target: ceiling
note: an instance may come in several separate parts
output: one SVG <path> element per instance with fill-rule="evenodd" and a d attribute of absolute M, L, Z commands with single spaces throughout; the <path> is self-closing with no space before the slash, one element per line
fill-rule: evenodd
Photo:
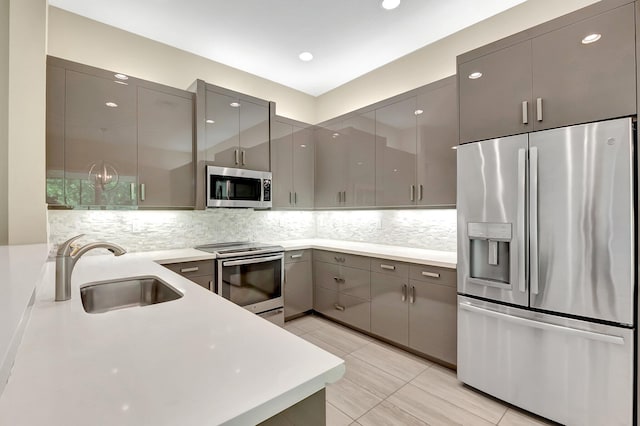
<path fill-rule="evenodd" d="M 521 3 L 527 0 L 402 0 L 400 6 L 392 11 L 381 8 L 381 0 L 107 0 L 48 0 L 51 5 L 210 59 L 279 83 L 312 95 L 317 96 L 431 43 Z M 304 63 L 297 56 L 304 51 L 312 52 L 314 59 Z"/>

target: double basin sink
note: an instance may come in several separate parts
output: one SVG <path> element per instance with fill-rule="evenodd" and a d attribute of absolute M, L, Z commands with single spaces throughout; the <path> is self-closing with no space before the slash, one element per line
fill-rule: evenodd
<path fill-rule="evenodd" d="M 181 293 L 159 278 L 152 275 L 91 283 L 82 286 L 80 290 L 83 307 L 87 313 L 102 313 L 132 307 L 146 306 L 176 300 L 182 297 Z"/>

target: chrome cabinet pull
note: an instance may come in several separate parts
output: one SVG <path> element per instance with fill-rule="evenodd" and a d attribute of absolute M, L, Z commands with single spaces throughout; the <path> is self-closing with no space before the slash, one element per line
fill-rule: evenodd
<path fill-rule="evenodd" d="M 526 292 L 525 259 L 525 218 L 526 170 L 526 148 L 518 149 L 518 163 L 517 186 L 517 224 L 516 229 L 517 251 L 518 275 L 517 279 L 518 283 L 518 288 L 520 292 Z"/>
<path fill-rule="evenodd" d="M 197 272 L 199 269 L 199 267 L 195 266 L 197 267 L 192 267 L 182 268 L 180 269 L 181 273 Z"/>
<path fill-rule="evenodd" d="M 528 124 L 528 101 L 523 101 L 522 104 L 522 123 L 524 124 Z"/>
<path fill-rule="evenodd" d="M 246 151 L 244 150 L 243 149 L 241 153 L 242 155 L 242 165 L 245 165 L 246 163 Z"/>
<path fill-rule="evenodd" d="M 338 277 L 333 277 L 334 281 L 337 283 L 344 283 L 346 279 Z"/>
<path fill-rule="evenodd" d="M 536 102 L 537 120 L 538 121 L 540 122 L 543 121 L 543 111 L 542 98 L 537 98 Z"/>
<path fill-rule="evenodd" d="M 421 183 L 418 187 L 419 191 L 418 192 L 418 200 L 421 201 L 423 200 L 423 186 Z"/>
<path fill-rule="evenodd" d="M 293 259 L 301 258 L 304 255 L 300 254 L 296 254 L 294 255 L 290 255 L 290 258 Z"/>
<path fill-rule="evenodd" d="M 415 185 L 410 185 L 410 201 L 414 201 L 415 195 L 414 197 L 415 189 Z"/>
<path fill-rule="evenodd" d="M 297 192 L 294 192 L 294 204 L 297 204 Z"/>
<path fill-rule="evenodd" d="M 407 297 L 407 286 L 408 285 L 404 284 L 402 286 L 402 294 L 401 301 L 404 302 L 406 301 Z"/>
<path fill-rule="evenodd" d="M 343 198 L 343 203 L 346 203 L 346 191 L 343 191 L 343 195 L 342 200 Z"/>
<path fill-rule="evenodd" d="M 538 275 L 538 186 L 538 147 L 531 147 L 529 152 L 530 160 L 530 172 L 529 201 L 529 251 L 530 249 L 529 258 L 530 290 L 532 294 L 538 294 L 539 290 Z"/>
<path fill-rule="evenodd" d="M 136 192 L 135 183 L 130 183 L 130 196 L 131 200 L 135 200 Z"/>
<path fill-rule="evenodd" d="M 239 150 L 237 149 L 234 150 L 235 158 L 235 164 L 238 165 L 239 165 Z"/>
<path fill-rule="evenodd" d="M 337 193 L 338 195 L 338 203 L 341 203 L 342 201 L 342 193 L 341 191 Z"/>
<path fill-rule="evenodd" d="M 145 201 L 146 195 L 146 188 L 144 183 L 140 184 L 140 197 L 141 201 Z"/>
<path fill-rule="evenodd" d="M 381 269 L 390 270 L 395 270 L 396 268 L 395 266 L 391 265 L 381 264 L 380 267 Z"/>
<path fill-rule="evenodd" d="M 345 311 L 345 307 L 338 304 L 334 304 L 334 308 L 339 311 Z"/>
<path fill-rule="evenodd" d="M 289 192 L 289 204 L 292 204 L 292 192 Z"/>
<path fill-rule="evenodd" d="M 416 303 L 415 302 L 415 286 L 411 286 L 409 298 L 409 302 L 412 304 Z"/>
<path fill-rule="evenodd" d="M 422 271 L 422 275 L 427 277 L 438 278 L 441 276 L 439 275 L 441 274 L 432 272 L 426 271 Z"/>

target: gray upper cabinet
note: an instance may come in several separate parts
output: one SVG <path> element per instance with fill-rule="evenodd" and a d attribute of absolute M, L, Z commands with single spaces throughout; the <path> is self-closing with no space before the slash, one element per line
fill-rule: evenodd
<path fill-rule="evenodd" d="M 271 125 L 272 140 L 271 145 L 271 168 L 273 175 L 273 208 L 298 209 L 309 209 L 314 207 L 314 133 L 312 129 L 299 127 L 289 123 L 277 120 L 272 120 Z"/>
<path fill-rule="evenodd" d="M 193 94 L 181 91 L 161 90 L 138 87 L 138 177 L 139 181 L 138 202 L 139 207 L 193 207 L 195 203 L 193 187 L 194 171 L 193 140 Z"/>
<path fill-rule="evenodd" d="M 56 58 L 48 57 L 47 68 L 47 201 L 52 206 L 58 204 L 68 207 L 89 208 L 151 207 L 190 208 L 194 207 L 194 182 L 193 93 Z"/>
<path fill-rule="evenodd" d="M 199 81 L 197 82 L 205 86 L 205 113 L 204 120 L 205 138 L 203 150 L 206 162 L 217 166 L 266 171 L 270 171 L 269 146 L 270 137 L 269 128 L 269 103 Z"/>
<path fill-rule="evenodd" d="M 345 182 L 346 178 L 345 174 L 346 160 L 344 145 L 341 138 L 341 134 L 336 129 L 330 128 L 318 128 L 314 131 L 315 135 L 315 188 L 314 192 L 315 198 L 315 207 L 319 208 L 338 207 L 343 207 L 342 198 L 346 187 Z"/>
<path fill-rule="evenodd" d="M 456 80 L 453 76 L 441 81 L 444 85 L 430 85 L 428 91 L 418 94 L 416 103 L 417 121 L 417 188 L 416 201 L 417 205 L 441 206 L 445 205 L 452 206 L 456 204 L 456 152 L 453 148 L 458 144 L 458 117 Z"/>
<path fill-rule="evenodd" d="M 459 63 L 457 72 L 459 91 L 460 142 L 467 142 L 527 132 L 533 129 L 532 121 L 529 116 L 531 108 L 531 41 L 526 41 L 464 63 Z"/>
<path fill-rule="evenodd" d="M 532 42 L 533 70 L 533 100 L 537 105 L 539 99 L 541 104 L 541 115 L 535 114 L 535 129 L 539 130 L 636 114 L 635 33 L 634 4 L 628 4 L 623 6 L 535 38 Z M 581 39 L 591 34 L 600 34 L 600 39 L 593 43 L 583 44 Z"/>
<path fill-rule="evenodd" d="M 630 115 L 636 114 L 636 81 L 635 4 L 616 1 L 598 3 L 565 16 L 458 57 L 460 136 L 461 143 Z M 594 41 L 589 44 L 589 35 Z"/>

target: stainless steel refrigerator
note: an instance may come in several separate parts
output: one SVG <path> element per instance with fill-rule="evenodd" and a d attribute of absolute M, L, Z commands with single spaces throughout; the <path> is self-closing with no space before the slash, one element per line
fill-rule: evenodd
<path fill-rule="evenodd" d="M 629 425 L 634 423 L 635 399 L 636 254 L 635 149 L 633 124 L 630 117 L 466 144 L 458 147 L 458 377 L 462 382 L 515 405 L 560 423 L 574 425 Z"/>

